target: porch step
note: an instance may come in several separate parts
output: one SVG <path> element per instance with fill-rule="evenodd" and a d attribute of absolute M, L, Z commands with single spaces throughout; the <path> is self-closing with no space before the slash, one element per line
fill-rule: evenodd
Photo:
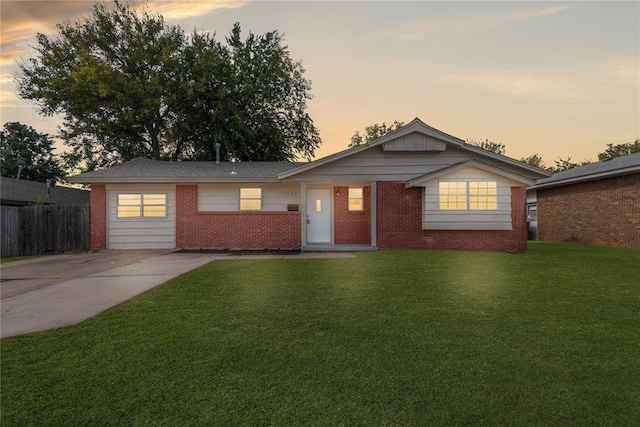
<path fill-rule="evenodd" d="M 367 251 L 376 251 L 378 247 L 373 247 L 369 245 L 345 245 L 313 244 L 308 244 L 310 245 L 305 245 L 300 248 L 300 251 L 305 252 L 312 252 L 316 251 L 329 252 L 344 252 Z"/>

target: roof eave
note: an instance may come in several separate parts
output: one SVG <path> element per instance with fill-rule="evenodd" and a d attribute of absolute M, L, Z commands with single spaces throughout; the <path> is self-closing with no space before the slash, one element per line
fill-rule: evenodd
<path fill-rule="evenodd" d="M 423 122 L 418 117 L 411 121 L 411 122 L 396 130 L 388 133 L 366 145 L 370 147 L 375 147 L 381 145 L 398 138 L 417 132 L 427 135 L 432 134 L 431 136 L 436 137 L 448 143 L 450 142 L 460 146 L 464 141 L 454 136 L 448 134 L 430 126 Z"/>
<path fill-rule="evenodd" d="M 533 166 L 509 157 L 489 151 L 479 147 L 477 147 L 467 143 L 463 143 L 461 147 L 466 150 L 497 160 L 511 164 L 511 165 L 526 169 L 537 174 L 549 177 L 553 175 L 553 172 Z"/>
<path fill-rule="evenodd" d="M 537 184 L 528 187 L 529 190 L 536 190 L 541 189 L 561 186 L 590 181 L 606 178 L 628 175 L 636 172 L 640 172 L 640 165 L 629 168 L 586 175 L 565 179 Z"/>
<path fill-rule="evenodd" d="M 323 165 L 365 150 L 371 147 L 367 144 L 363 144 L 355 147 L 349 148 L 306 164 L 285 171 L 278 174 L 278 179 L 285 179 L 306 171 Z"/>
<path fill-rule="evenodd" d="M 535 180 L 518 175 L 512 172 L 503 170 L 498 167 L 486 164 L 476 160 L 467 160 L 439 170 L 423 175 L 405 182 L 405 187 L 410 188 L 416 186 L 421 186 L 424 182 L 429 181 L 467 167 L 474 167 L 484 171 L 498 175 L 526 185 L 529 185 L 535 182 Z"/>
<path fill-rule="evenodd" d="M 174 177 L 152 178 L 124 177 L 113 178 L 115 177 L 89 178 L 78 180 L 74 178 L 69 178 L 69 182 L 85 184 L 141 184 L 139 183 L 166 184 L 195 183 L 276 183 L 281 181 L 277 178 L 273 177 L 260 178 L 250 177 L 215 178 L 188 177 L 172 178 Z"/>

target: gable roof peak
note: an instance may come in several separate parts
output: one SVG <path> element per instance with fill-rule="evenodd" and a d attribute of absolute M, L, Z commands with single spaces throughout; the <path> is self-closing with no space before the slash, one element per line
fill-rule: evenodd
<path fill-rule="evenodd" d="M 460 145 L 464 144 L 464 140 L 448 134 L 428 125 L 416 116 L 412 121 L 402 127 L 366 144 L 367 146 L 372 147 L 384 144 L 395 139 L 414 133 L 419 133 L 448 143 L 452 143 L 456 145 Z"/>

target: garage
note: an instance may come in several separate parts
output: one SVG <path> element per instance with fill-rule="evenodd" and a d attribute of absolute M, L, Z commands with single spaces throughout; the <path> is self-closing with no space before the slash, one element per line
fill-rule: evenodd
<path fill-rule="evenodd" d="M 175 185 L 154 185 L 150 184 L 133 187 L 129 185 L 106 185 L 108 203 L 107 216 L 107 249 L 175 249 Z"/>

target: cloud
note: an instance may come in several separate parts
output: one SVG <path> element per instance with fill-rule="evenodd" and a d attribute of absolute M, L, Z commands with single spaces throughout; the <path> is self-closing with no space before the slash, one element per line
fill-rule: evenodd
<path fill-rule="evenodd" d="M 15 85 L 12 74 L 3 71 L 0 75 L 0 103 L 4 108 L 18 99 L 16 94 Z"/>
<path fill-rule="evenodd" d="M 411 26 L 405 25 L 372 35 L 370 38 L 376 39 L 381 38 L 391 38 L 401 40 L 411 40 L 409 41 L 421 40 L 432 34 L 471 33 L 476 33 L 489 31 L 512 22 L 522 21 L 534 18 L 552 15 L 562 12 L 570 8 L 567 4 L 557 6 L 535 8 L 508 13 L 502 13 L 489 15 L 471 16 L 458 18 L 454 18 L 436 22 L 415 24 Z"/>
<path fill-rule="evenodd" d="M 176 20 L 201 16 L 223 9 L 233 9 L 242 7 L 246 5 L 246 1 L 233 1 L 221 0 L 215 1 L 193 0 L 167 1 L 158 0 L 149 2 L 150 9 L 159 13 L 169 20 L 175 19 Z"/>
<path fill-rule="evenodd" d="M 0 66 L 12 65 L 16 59 L 28 53 L 30 49 L 28 43 L 33 41 L 37 32 L 52 35 L 56 33 L 56 25 L 68 21 L 74 21 L 91 14 L 94 2 L 85 0 L 77 1 L 22 1 L 2 0 L 0 19 Z M 150 10 L 164 16 L 167 21 L 175 20 L 206 15 L 221 9 L 239 8 L 245 5 L 246 1 L 214 0 L 210 1 L 202 0 L 176 0 L 172 1 L 158 0 L 152 0 L 148 4 Z"/>
<path fill-rule="evenodd" d="M 440 81 L 468 88 L 478 88 L 494 92 L 511 95 L 547 96 L 554 97 L 567 97 L 573 92 L 565 80 L 560 76 L 554 75 L 542 75 L 504 70 L 475 70 L 471 73 L 460 72 L 441 74 L 439 77 Z"/>
<path fill-rule="evenodd" d="M 440 82 L 469 89 L 479 89 L 512 96 L 545 98 L 549 99 L 573 101 L 577 100 L 615 98 L 628 93 L 640 91 L 640 82 L 637 77 L 640 71 L 637 63 L 621 61 L 604 64 L 595 64 L 591 68 L 585 67 L 583 71 L 563 70 L 540 72 L 527 72 L 504 69 L 475 69 L 471 71 L 456 71 L 438 72 L 435 76 Z"/>

